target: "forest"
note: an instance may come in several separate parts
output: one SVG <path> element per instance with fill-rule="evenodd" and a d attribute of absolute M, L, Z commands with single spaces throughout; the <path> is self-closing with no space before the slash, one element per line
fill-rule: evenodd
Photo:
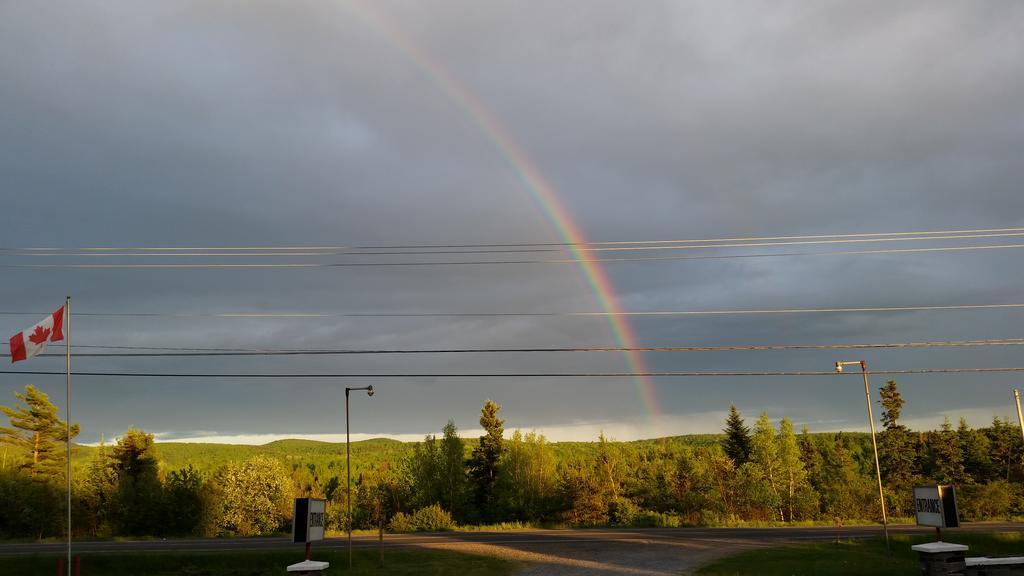
<path fill-rule="evenodd" d="M 733 405 L 720 433 L 617 443 L 601 434 L 594 442 L 552 443 L 536 432 L 507 431 L 500 406 L 488 399 L 482 406 L 479 424 L 486 433 L 478 438 L 462 438 L 450 419 L 440 432 L 414 444 L 381 439 L 352 443 L 352 486 L 346 486 L 345 445 L 292 439 L 259 446 L 156 443 L 152 434 L 132 427 L 110 445 L 76 446 L 72 458 L 72 512 L 75 537 L 206 536 L 267 535 L 290 531 L 293 497 L 326 498 L 328 530 L 384 528 L 396 532 L 445 530 L 461 526 L 731 526 L 814 522 L 837 524 L 880 520 L 873 454 L 869 434 L 797 432 L 789 417 L 774 421 L 764 412 L 750 425 Z M 881 423 L 877 444 L 889 517 L 909 518 L 913 485 L 935 483 L 956 485 L 961 516 L 966 520 L 1006 518 L 1024 514 L 1024 443 L 1017 425 L 995 416 L 987 428 L 971 428 L 962 418 L 955 426 L 947 419 L 938 430 L 914 431 L 899 423 L 904 402 L 893 380 L 880 389 Z M 48 396 L 28 385 L 11 406 L 0 406 L 10 423 L 0 427 L 0 538 L 44 538 L 64 535 L 66 427 Z M 348 518 L 346 502 L 351 490 L 353 514 Z"/>

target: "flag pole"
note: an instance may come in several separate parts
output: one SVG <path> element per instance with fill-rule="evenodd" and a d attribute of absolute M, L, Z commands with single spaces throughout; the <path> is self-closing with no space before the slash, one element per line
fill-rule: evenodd
<path fill-rule="evenodd" d="M 71 570 L 72 548 L 71 499 L 71 436 L 70 432 L 71 420 L 71 323 L 70 296 L 66 296 L 64 313 L 66 348 L 66 448 L 67 452 L 66 475 L 67 519 L 67 568 L 69 575 Z"/>

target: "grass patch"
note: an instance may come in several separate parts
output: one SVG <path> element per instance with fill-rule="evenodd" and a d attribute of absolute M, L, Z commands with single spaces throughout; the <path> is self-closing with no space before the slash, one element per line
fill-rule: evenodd
<path fill-rule="evenodd" d="M 893 552 L 891 556 L 886 553 L 884 540 L 880 539 L 802 544 L 747 552 L 707 564 L 695 573 L 702 576 L 799 576 L 806 575 L 855 576 L 865 574 L 884 576 L 903 576 L 919 572 L 918 554 L 910 549 L 911 545 L 935 540 L 932 535 L 924 536 L 892 535 L 891 539 Z M 1024 533 L 973 533 L 950 531 L 943 533 L 943 541 L 969 545 L 968 556 L 992 556 L 1024 554 Z"/>
<path fill-rule="evenodd" d="M 82 555 L 82 575 L 90 576 L 282 576 L 288 565 L 301 561 L 303 557 L 301 547 L 293 551 L 245 552 L 133 553 L 98 553 Z M 331 575 L 351 575 L 398 576 L 421 574 L 434 575 L 457 574 L 461 576 L 505 575 L 514 573 L 518 564 L 487 557 L 469 555 L 446 551 L 403 549 L 385 551 L 385 568 L 377 568 L 377 550 L 357 550 L 353 557 L 353 570 L 349 572 L 347 550 L 315 550 L 313 559 L 330 562 L 331 566 L 325 573 Z M 0 558 L 0 576 L 50 576 L 54 575 L 59 555 L 8 557 Z"/>

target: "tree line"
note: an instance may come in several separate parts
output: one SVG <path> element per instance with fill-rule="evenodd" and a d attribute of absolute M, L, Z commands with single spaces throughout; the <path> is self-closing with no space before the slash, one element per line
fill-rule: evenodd
<path fill-rule="evenodd" d="M 750 428 L 735 406 L 731 407 L 721 436 L 700 444 L 682 437 L 640 442 L 613 442 L 601 434 L 595 443 L 550 444 L 542 434 L 516 430 L 506 437 L 500 406 L 489 400 L 481 408 L 482 437 L 464 440 L 450 419 L 439 436 L 429 435 L 409 449 L 385 453 L 358 463 L 351 488 L 345 484 L 344 467 L 259 454 L 202 471 L 190 464 L 173 470 L 164 469 L 153 435 L 132 427 L 111 446 L 101 445 L 73 477 L 72 511 L 76 536 L 212 536 L 273 534 L 290 529 L 292 498 L 313 497 L 328 499 L 327 529 L 386 527 L 392 531 L 441 530 L 460 524 L 528 523 L 538 525 L 629 526 L 734 525 L 750 522 L 783 523 L 799 521 L 847 522 L 881 520 L 870 439 L 866 434 L 797 432 L 788 417 L 774 422 L 763 412 Z M 962 418 L 955 428 L 947 419 L 938 431 L 916 432 L 899 423 L 904 402 L 893 380 L 881 388 L 882 429 L 877 438 L 887 508 L 893 516 L 911 517 L 912 487 L 929 483 L 949 483 L 957 486 L 961 513 L 967 519 L 989 519 L 1024 514 L 1024 447 L 1019 430 L 1005 419 L 994 418 L 989 428 L 971 429 Z M 66 426 L 45 394 L 30 386 L 16 395 L 20 406 L 0 408 L 11 422 L 0 430 L 5 457 L 0 472 L 0 537 L 42 537 L 63 535 Z M 351 493 L 353 512 L 349 519 L 346 502 Z"/>

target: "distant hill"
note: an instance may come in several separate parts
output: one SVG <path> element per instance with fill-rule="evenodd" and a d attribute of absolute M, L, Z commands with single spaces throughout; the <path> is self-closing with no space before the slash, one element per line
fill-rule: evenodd
<path fill-rule="evenodd" d="M 301 439 L 286 439 L 258 445 L 164 442 L 157 442 L 157 452 L 164 470 L 175 470 L 191 466 L 203 472 L 210 473 L 230 462 L 244 460 L 257 455 L 267 455 L 279 460 L 291 469 L 311 465 L 334 474 L 343 474 L 345 469 L 345 444 Z M 351 442 L 353 474 L 377 462 L 399 463 L 412 452 L 415 443 L 382 438 Z M 636 450 L 652 449 L 666 444 L 696 447 L 718 443 L 724 438 L 724 434 L 697 434 L 612 443 Z M 590 455 L 596 449 L 597 441 L 589 442 L 554 442 L 549 444 L 556 461 L 561 462 Z M 76 468 L 85 467 L 99 447 L 81 446 L 76 451 L 72 462 Z M 858 444 L 870 445 L 869 435 L 865 433 L 843 433 L 848 437 L 858 440 Z M 476 442 L 476 437 L 464 438 L 467 456 Z"/>

